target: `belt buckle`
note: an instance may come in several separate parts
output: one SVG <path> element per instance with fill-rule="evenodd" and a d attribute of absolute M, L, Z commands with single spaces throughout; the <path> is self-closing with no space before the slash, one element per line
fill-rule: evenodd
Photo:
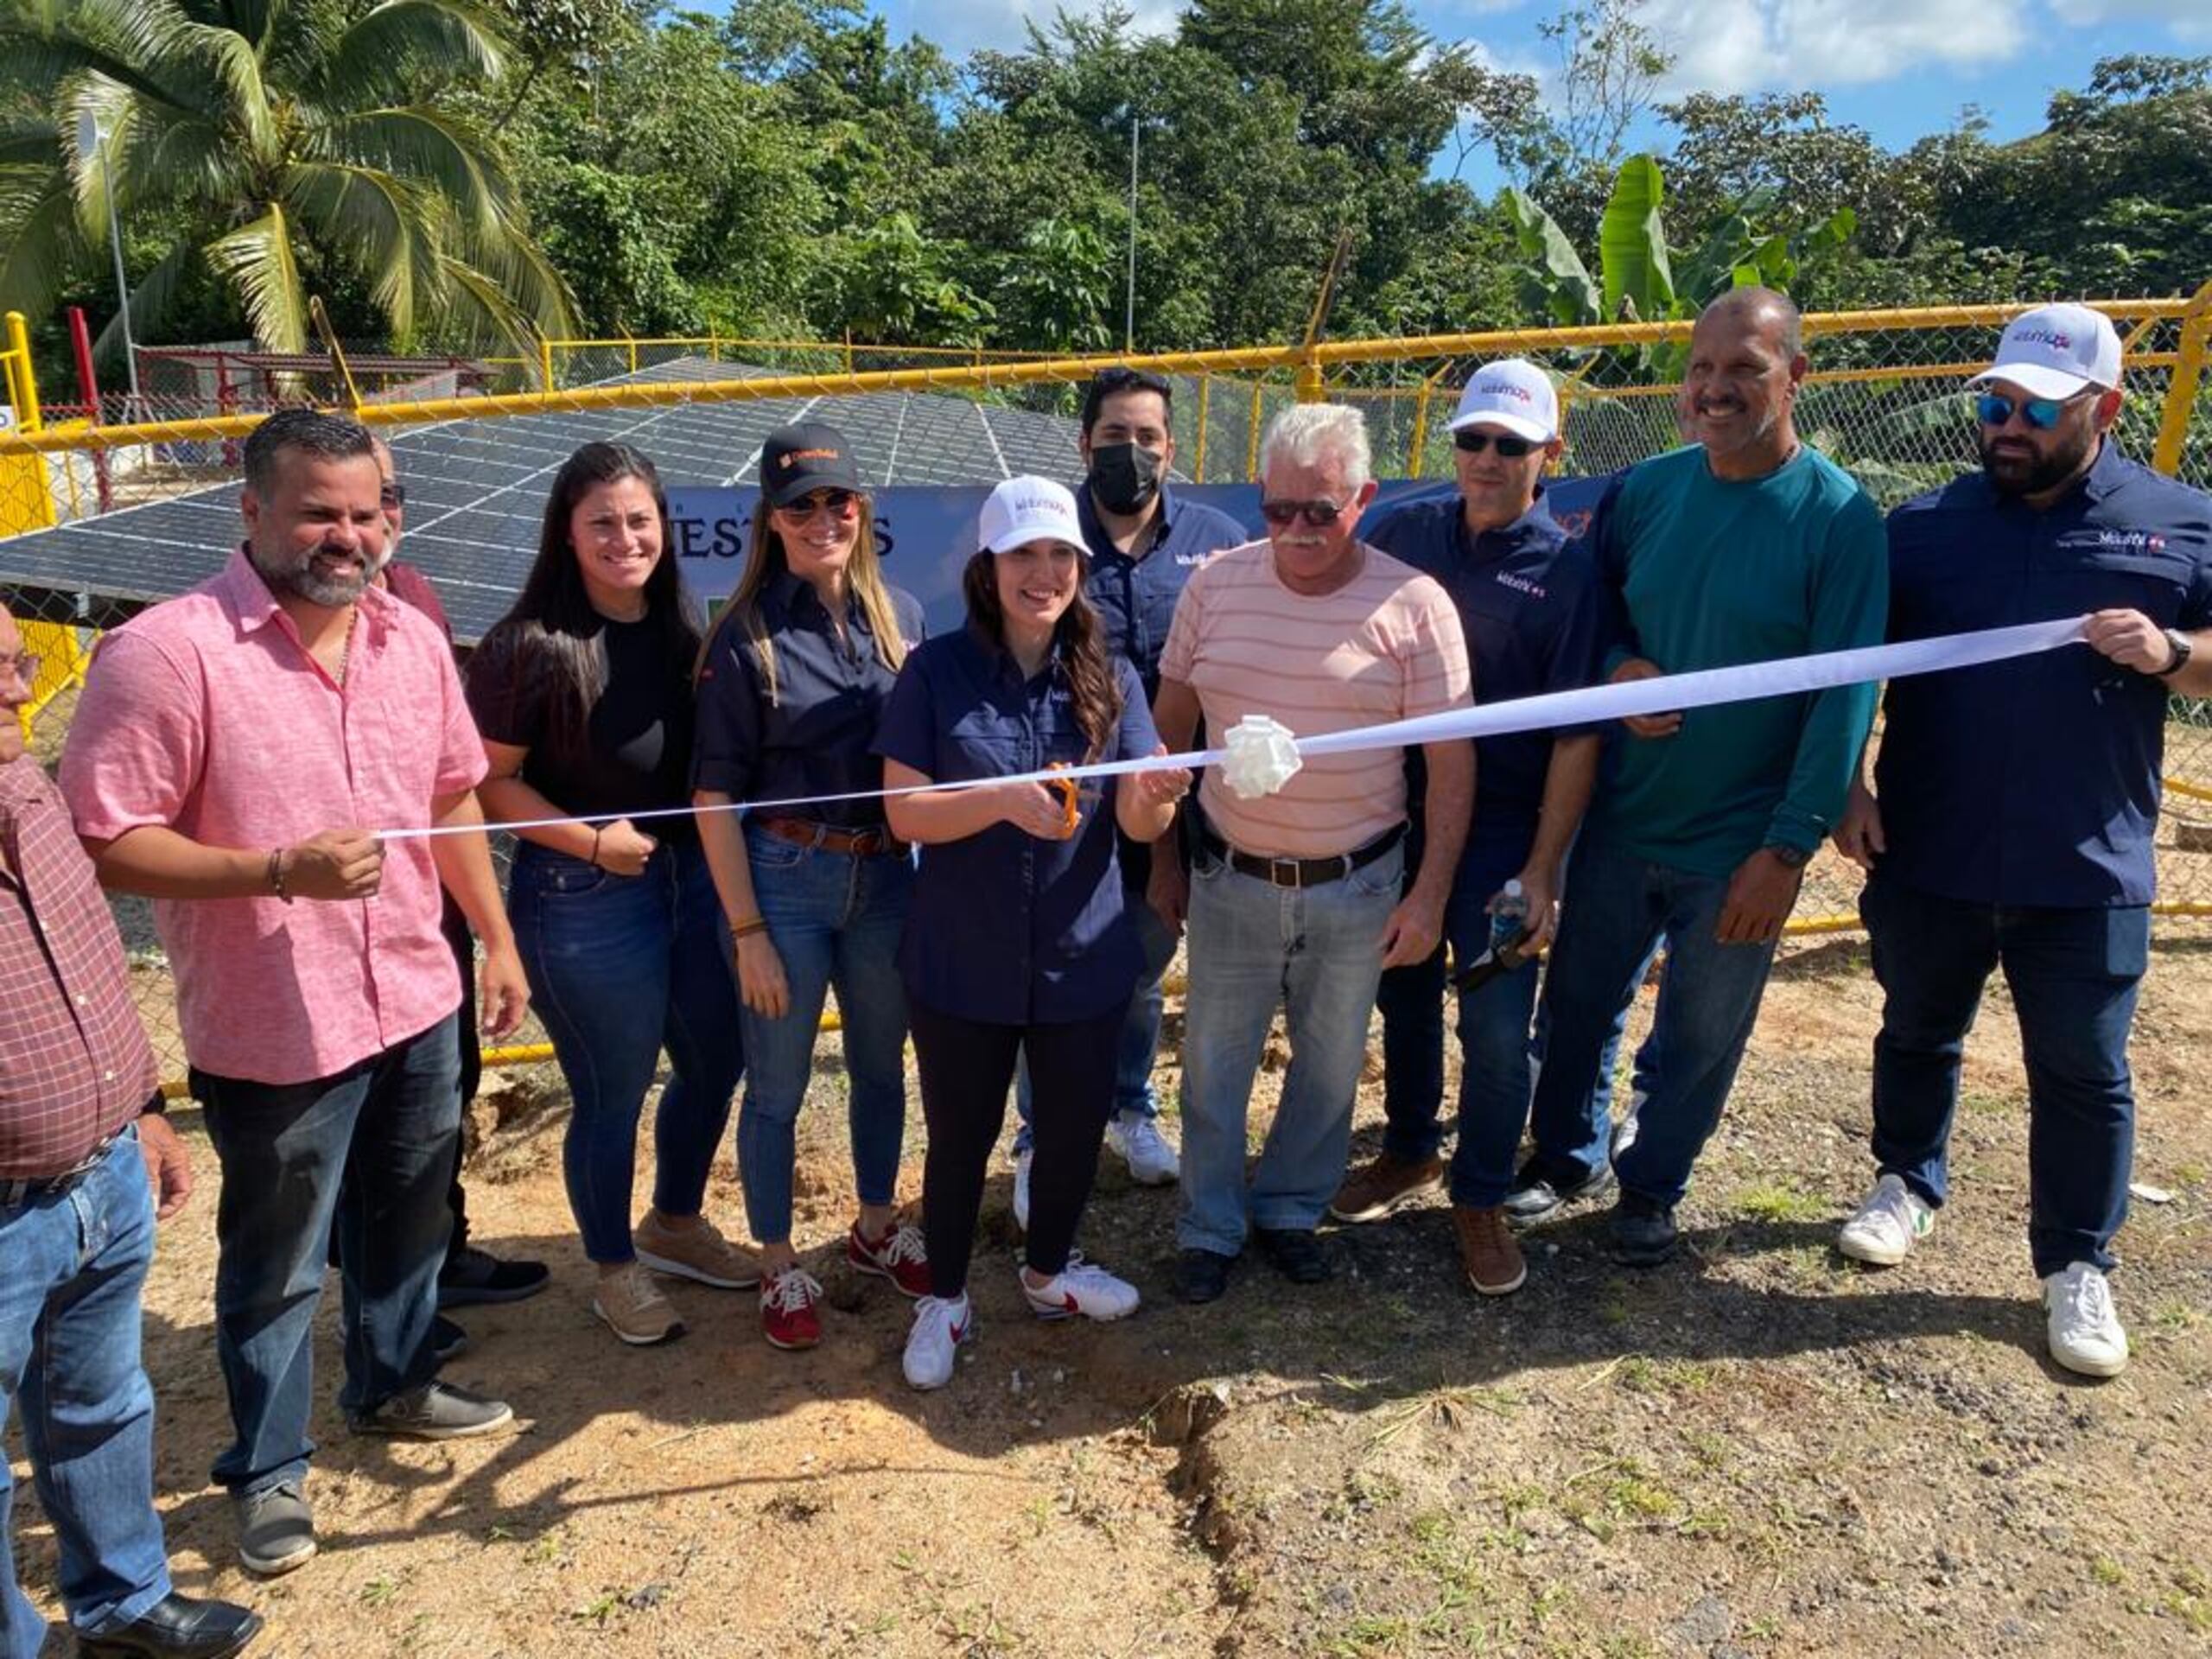
<path fill-rule="evenodd" d="M 1275 856 L 1270 858 L 1270 879 L 1274 886 L 1301 891 L 1305 884 L 1302 878 L 1302 861 L 1295 857 Z M 1286 870 L 1288 879 L 1284 879 Z"/>

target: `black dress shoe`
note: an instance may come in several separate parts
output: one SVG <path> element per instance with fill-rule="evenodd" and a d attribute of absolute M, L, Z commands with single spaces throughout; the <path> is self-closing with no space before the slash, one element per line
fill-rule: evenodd
<path fill-rule="evenodd" d="M 1225 1293 L 1235 1258 L 1201 1248 L 1185 1249 L 1179 1257 L 1176 1284 L 1179 1298 L 1186 1304 L 1204 1304 L 1217 1300 Z"/>
<path fill-rule="evenodd" d="M 1624 1189 L 1612 1212 L 1609 1226 L 1613 1257 L 1624 1265 L 1640 1268 L 1654 1267 L 1665 1263 L 1675 1254 L 1679 1236 L 1672 1207 Z"/>
<path fill-rule="evenodd" d="M 1516 1228 L 1533 1226 L 1553 1218 L 1566 1205 L 1602 1198 L 1614 1190 L 1616 1178 L 1609 1163 L 1590 1173 L 1552 1167 L 1540 1154 L 1525 1160 L 1503 1204 L 1508 1223 Z"/>
<path fill-rule="evenodd" d="M 1281 1275 L 1294 1285 L 1313 1285 L 1332 1278 L 1333 1270 L 1315 1234 L 1312 1230 L 1255 1228 L 1255 1239 Z"/>
<path fill-rule="evenodd" d="M 518 1301 L 535 1296 L 547 1287 L 550 1272 L 543 1262 L 524 1260 L 504 1260 L 474 1246 L 464 1246 L 450 1253 L 440 1273 L 437 1303 L 442 1309 Z"/>
<path fill-rule="evenodd" d="M 194 1599 L 174 1592 L 129 1624 L 94 1636 L 79 1634 L 79 1652 L 88 1659 L 220 1659 L 240 1651 L 263 1627 L 259 1614 L 223 1600 Z"/>

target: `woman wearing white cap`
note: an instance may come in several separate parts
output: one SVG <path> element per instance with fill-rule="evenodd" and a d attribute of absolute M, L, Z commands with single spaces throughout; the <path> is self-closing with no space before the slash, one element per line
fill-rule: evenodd
<path fill-rule="evenodd" d="M 904 1368 L 915 1388 L 944 1386 L 971 1324 L 966 1280 L 982 1189 L 1018 1053 L 1027 1052 L 1038 1102 L 1030 1219 L 1020 1288 L 1039 1318 L 1122 1319 L 1137 1307 L 1136 1289 L 1072 1253 L 1111 1104 L 1116 1044 L 1142 957 L 1122 899 L 1113 828 L 1146 842 L 1165 832 L 1191 779 L 1183 770 L 1153 771 L 1075 789 L 1027 776 L 1054 766 L 1136 758 L 1160 751 L 1135 671 L 1108 652 L 1082 588 L 1084 552 L 1075 500 L 1063 486 L 1022 476 L 997 486 L 982 508 L 979 550 L 963 572 L 968 625 L 913 649 L 887 704 L 876 742 L 887 788 L 919 790 L 887 802 L 891 830 L 924 849 L 900 960 L 929 1133 L 923 1201 L 932 1294 L 918 1303 Z M 996 777 L 1002 784 L 931 790 Z"/>

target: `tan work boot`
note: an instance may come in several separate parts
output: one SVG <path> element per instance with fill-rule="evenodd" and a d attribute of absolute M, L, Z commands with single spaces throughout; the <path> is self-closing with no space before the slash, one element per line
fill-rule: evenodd
<path fill-rule="evenodd" d="M 728 1242 L 703 1216 L 673 1220 L 651 1210 L 635 1230 L 633 1241 L 637 1259 L 653 1271 L 686 1278 L 716 1288 L 750 1289 L 760 1284 L 763 1272 L 756 1257 Z"/>
<path fill-rule="evenodd" d="M 600 1277 L 592 1304 L 593 1311 L 622 1342 L 632 1345 L 652 1345 L 682 1335 L 685 1327 L 679 1315 L 644 1266 L 635 1261 Z"/>
<path fill-rule="evenodd" d="M 1526 1268 L 1521 1249 L 1499 1206 L 1479 1208 L 1454 1205 L 1452 1212 L 1465 1276 L 1472 1289 L 1485 1296 L 1502 1296 L 1516 1291 L 1526 1281 Z"/>
<path fill-rule="evenodd" d="M 1385 1152 L 1349 1176 L 1330 1205 L 1328 1213 L 1339 1222 L 1363 1223 L 1382 1219 L 1416 1198 L 1440 1187 L 1444 1166 L 1442 1159 L 1434 1157 L 1417 1162 L 1406 1161 Z"/>

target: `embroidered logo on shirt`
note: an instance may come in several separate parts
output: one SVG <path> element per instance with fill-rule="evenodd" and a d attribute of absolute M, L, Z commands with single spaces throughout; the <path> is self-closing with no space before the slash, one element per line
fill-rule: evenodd
<path fill-rule="evenodd" d="M 1497 583 L 1535 599 L 1543 599 L 1548 596 L 1544 587 L 1530 579 L 1506 570 L 1499 570 L 1493 578 Z"/>
<path fill-rule="evenodd" d="M 2120 551 L 2162 552 L 2167 545 L 2166 537 L 2154 531 L 2094 529 L 2072 532 L 2062 537 L 2060 545 L 2072 547 L 2094 547 Z"/>

